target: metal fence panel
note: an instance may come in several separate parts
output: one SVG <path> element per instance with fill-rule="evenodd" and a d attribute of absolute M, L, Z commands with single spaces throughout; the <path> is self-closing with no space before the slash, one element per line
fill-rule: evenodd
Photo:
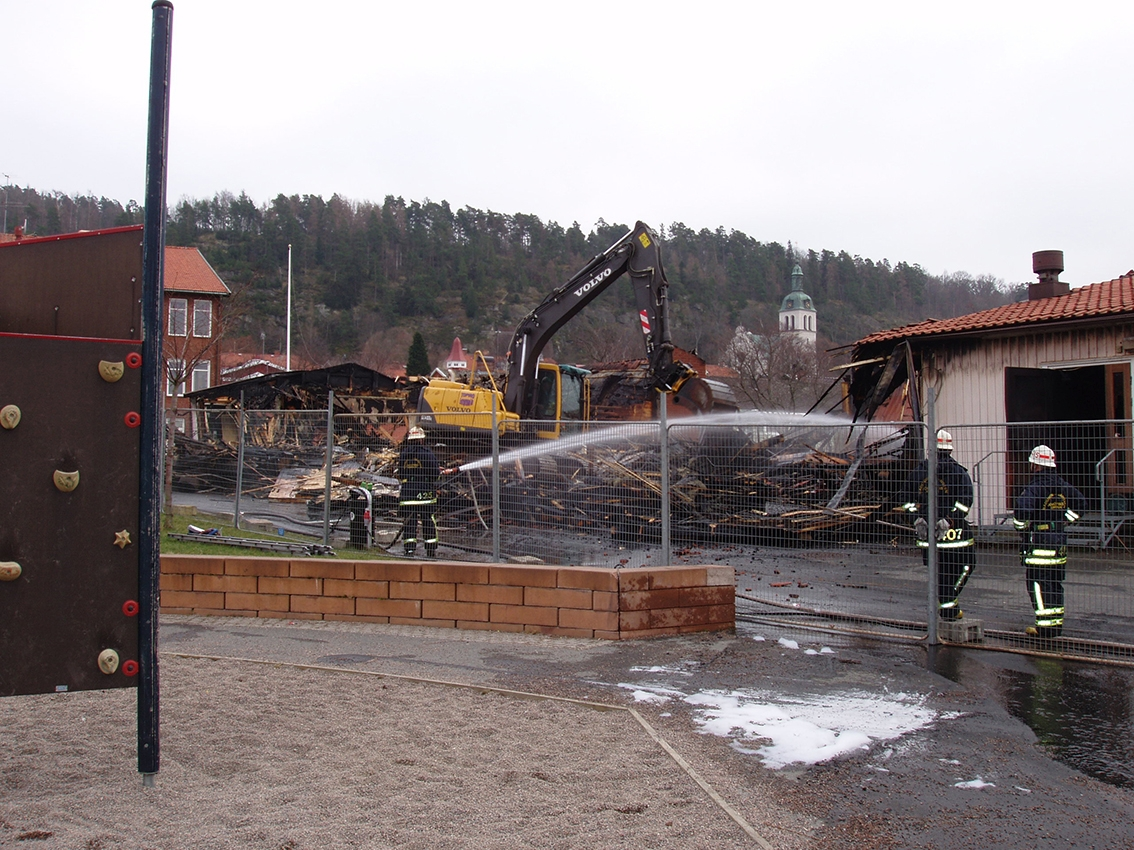
<path fill-rule="evenodd" d="M 559 423 L 562 436 L 553 440 L 536 438 L 550 423 L 525 423 L 495 438 L 482 422 L 452 414 L 445 428 L 427 427 L 427 442 L 450 473 L 441 478 L 437 510 L 443 557 L 481 561 L 520 560 L 559 565 L 639 566 L 711 559 L 737 568 L 739 600 L 762 616 L 791 617 L 818 625 L 932 638 L 935 609 L 924 550 L 915 543 L 914 516 L 902 508 L 936 454 L 921 422 L 852 424 L 838 417 L 750 412 L 667 421 L 664 453 L 659 422 Z M 1134 578 L 1128 546 L 1134 526 L 1134 452 L 1130 447 L 1131 421 L 943 425 L 952 434 L 952 457 L 966 469 L 972 482 L 972 573 L 957 602 L 968 622 L 981 621 L 988 645 L 1017 646 L 1034 615 L 1020 559 L 1020 536 L 1013 524 L 1013 506 L 1029 477 L 1028 453 L 1041 442 L 1055 450 L 1059 471 L 1083 494 L 1086 510 L 1069 532 L 1064 635 L 1074 652 L 1124 657 L 1134 652 Z M 222 513 L 240 511 L 243 527 L 283 527 L 317 536 L 326 521 L 340 543 L 386 548 L 399 556 L 397 452 L 417 414 L 341 414 L 334 417 L 331 500 L 325 500 L 327 433 L 326 411 L 248 411 L 197 412 L 199 440 L 177 439 L 173 482 L 178 499 Z M 368 539 L 355 541 L 348 529 L 359 489 L 367 491 Z"/>
<path fill-rule="evenodd" d="M 952 433 L 958 460 L 971 469 L 977 496 L 974 524 L 978 538 L 977 568 L 966 594 L 965 611 L 984 620 L 986 633 L 994 637 L 1002 630 L 1006 635 L 1020 635 L 1035 620 L 1022 553 L 1026 538 L 1012 523 L 1022 493 L 1034 476 L 1028 455 L 1040 444 L 1054 450 L 1054 470 L 1082 495 L 1084 507 L 1077 522 L 1066 525 L 1067 547 L 1063 633 L 1069 647 L 1089 651 L 1096 643 L 1134 644 L 1134 577 L 1128 545 L 1134 528 L 1134 513 L 1130 499 L 1130 422 L 1064 422 L 944 426 Z M 1093 647 L 1095 651 L 1124 656 L 1126 651 L 1119 647 Z"/>

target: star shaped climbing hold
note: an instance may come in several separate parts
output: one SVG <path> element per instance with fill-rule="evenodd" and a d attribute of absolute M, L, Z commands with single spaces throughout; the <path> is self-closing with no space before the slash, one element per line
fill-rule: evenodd
<path fill-rule="evenodd" d="M 114 545 L 118 546 L 121 550 L 132 543 L 128 530 L 124 529 L 115 533 Z"/>

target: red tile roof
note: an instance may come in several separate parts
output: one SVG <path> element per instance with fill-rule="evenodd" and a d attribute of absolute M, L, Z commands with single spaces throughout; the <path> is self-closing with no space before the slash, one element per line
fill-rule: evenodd
<path fill-rule="evenodd" d="M 1134 313 L 1134 271 L 1118 279 L 1084 286 L 1073 290 L 1067 295 L 1015 303 L 945 320 L 928 320 L 871 334 L 855 342 L 856 347 L 885 341 L 955 334 L 977 334 L 1004 328 L 1114 316 Z"/>
<path fill-rule="evenodd" d="M 166 246 L 164 265 L 164 287 L 165 291 L 227 295 L 231 292 L 197 248 Z"/>

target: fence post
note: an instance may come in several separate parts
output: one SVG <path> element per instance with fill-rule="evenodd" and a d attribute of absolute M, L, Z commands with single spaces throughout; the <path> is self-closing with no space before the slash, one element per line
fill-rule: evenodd
<path fill-rule="evenodd" d="M 927 620 L 927 641 L 930 646 L 939 644 L 938 631 L 938 597 L 937 593 L 938 579 L 938 557 L 936 531 L 938 507 L 937 499 L 938 485 L 938 475 L 936 441 L 935 402 L 936 390 L 930 386 L 926 392 L 927 430 L 925 442 L 928 465 L 928 483 L 927 502 L 928 524 L 927 568 L 928 601 Z"/>
<path fill-rule="evenodd" d="M 660 480 L 661 514 L 661 541 L 663 564 L 668 566 L 671 562 L 671 523 L 669 489 L 669 451 L 667 413 L 667 396 L 666 392 L 659 392 L 659 400 Z"/>
<path fill-rule="evenodd" d="M 501 562 L 501 527 L 500 522 L 501 510 L 499 440 L 496 400 L 494 396 L 492 408 L 492 433 L 491 440 L 492 462 L 492 557 L 495 562 Z"/>
<path fill-rule="evenodd" d="M 240 528 L 241 506 L 245 443 L 244 437 L 245 427 L 245 392 L 241 389 L 240 396 L 240 405 L 238 421 L 238 445 L 236 479 L 236 488 L 234 504 L 234 526 L 238 531 Z"/>
<path fill-rule="evenodd" d="M 327 441 L 326 456 L 325 494 L 324 507 L 324 530 L 323 545 L 330 546 L 330 514 L 332 483 L 332 474 L 334 443 L 333 422 L 333 389 L 328 388 L 327 428 L 326 437 Z"/>

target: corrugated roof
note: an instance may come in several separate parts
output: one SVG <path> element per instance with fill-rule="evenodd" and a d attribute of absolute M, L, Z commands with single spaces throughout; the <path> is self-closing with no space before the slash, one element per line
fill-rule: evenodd
<path fill-rule="evenodd" d="M 928 320 L 871 334 L 857 341 L 856 347 L 881 342 L 950 334 L 981 333 L 999 329 L 1061 321 L 1080 320 L 1134 313 L 1134 274 L 1129 273 L 1123 277 L 1074 289 L 1067 295 L 1015 303 L 945 320 Z"/>
<path fill-rule="evenodd" d="M 216 273 L 198 249 L 193 247 L 180 247 L 166 246 L 164 265 L 164 287 L 166 291 L 226 295 L 230 294 L 230 290 Z"/>

